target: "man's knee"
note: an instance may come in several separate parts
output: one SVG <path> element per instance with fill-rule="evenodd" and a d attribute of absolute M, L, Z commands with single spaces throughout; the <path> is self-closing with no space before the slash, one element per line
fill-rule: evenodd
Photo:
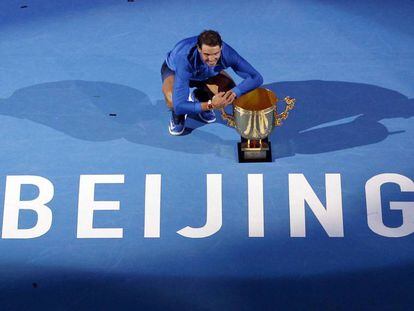
<path fill-rule="evenodd" d="M 209 89 L 215 94 L 219 92 L 225 92 L 235 87 L 236 85 L 231 77 L 227 74 L 220 73 L 220 74 L 214 77 L 209 79 L 206 84 Z"/>
<path fill-rule="evenodd" d="M 172 92 L 168 92 L 170 93 L 164 93 L 165 101 L 167 105 L 167 106 L 169 109 L 173 109 L 172 94 Z"/>
<path fill-rule="evenodd" d="M 227 91 L 235 87 L 236 85 L 232 78 L 229 76 L 224 74 L 220 74 L 219 77 L 218 84 L 219 88 L 219 92 L 226 91 Z"/>
<path fill-rule="evenodd" d="M 164 95 L 165 95 L 172 92 L 172 87 L 166 83 L 163 83 L 162 87 L 162 91 Z"/>
<path fill-rule="evenodd" d="M 194 90 L 194 94 L 197 100 L 201 102 L 206 102 L 212 98 L 215 94 L 216 93 L 211 92 L 208 88 L 204 87 L 202 88 L 198 88 Z"/>
<path fill-rule="evenodd" d="M 162 85 L 162 91 L 164 95 L 167 106 L 171 109 L 173 108 L 172 97 L 172 93 L 174 81 L 174 76 L 168 76 L 164 81 Z"/>

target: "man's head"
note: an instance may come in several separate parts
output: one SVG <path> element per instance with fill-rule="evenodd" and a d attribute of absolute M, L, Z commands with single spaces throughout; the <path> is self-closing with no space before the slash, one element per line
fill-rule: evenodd
<path fill-rule="evenodd" d="M 197 48 L 202 59 L 204 63 L 205 63 L 209 66 L 215 66 L 217 63 L 221 55 L 222 40 L 218 32 L 211 30 L 204 30 L 198 37 Z"/>

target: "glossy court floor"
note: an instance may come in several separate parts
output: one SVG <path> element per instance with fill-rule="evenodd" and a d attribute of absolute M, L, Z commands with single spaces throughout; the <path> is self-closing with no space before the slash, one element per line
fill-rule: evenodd
<path fill-rule="evenodd" d="M 114 0 L 100 1 L 2 0 L 0 6 L 0 185 L 2 236 L 0 240 L 0 309 L 5 310 L 351 310 L 409 310 L 413 304 L 414 274 L 414 197 L 413 190 L 414 126 L 414 1 L 272 1 Z M 184 136 L 172 137 L 168 132 L 169 115 L 161 91 L 160 67 L 168 51 L 181 39 L 199 34 L 203 29 L 214 29 L 264 76 L 264 85 L 282 98 L 288 95 L 296 98 L 296 106 L 282 127 L 275 129 L 271 135 L 274 160 L 270 163 L 238 163 L 236 148 L 240 136 L 221 119 L 209 126 L 190 116 Z M 197 238 L 179 233 L 200 232 L 206 224 L 207 199 L 222 223 L 210 234 Z M 101 238 L 88 236 L 82 229 L 93 227 L 106 230 Z M 49 222 L 39 237 L 29 230 Z M 108 201 L 106 212 L 99 203 L 93 201 Z M 237 83 L 241 80 L 230 70 Z"/>

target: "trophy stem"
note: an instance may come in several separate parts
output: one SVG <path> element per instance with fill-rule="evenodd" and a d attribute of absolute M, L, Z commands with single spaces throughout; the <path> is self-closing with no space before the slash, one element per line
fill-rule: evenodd
<path fill-rule="evenodd" d="M 241 137 L 241 141 L 238 145 L 238 153 L 239 163 L 254 162 L 272 162 L 271 148 L 271 144 L 268 139 L 268 138 L 256 140 L 248 139 Z"/>

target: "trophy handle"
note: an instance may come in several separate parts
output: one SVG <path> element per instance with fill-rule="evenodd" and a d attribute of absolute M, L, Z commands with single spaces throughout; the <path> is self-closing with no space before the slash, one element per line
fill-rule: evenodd
<path fill-rule="evenodd" d="M 226 113 L 224 109 L 224 108 L 219 109 L 221 110 L 221 114 L 223 119 L 227 121 L 227 125 L 232 127 L 236 127 L 235 126 L 234 116 Z"/>
<path fill-rule="evenodd" d="M 275 126 L 280 126 L 282 125 L 282 121 L 287 119 L 289 114 L 289 111 L 293 109 L 295 104 L 295 98 L 292 98 L 288 96 L 284 98 L 285 103 L 286 101 L 286 106 L 284 111 L 282 113 L 278 114 L 276 112 L 276 108 L 274 111 Z"/>

